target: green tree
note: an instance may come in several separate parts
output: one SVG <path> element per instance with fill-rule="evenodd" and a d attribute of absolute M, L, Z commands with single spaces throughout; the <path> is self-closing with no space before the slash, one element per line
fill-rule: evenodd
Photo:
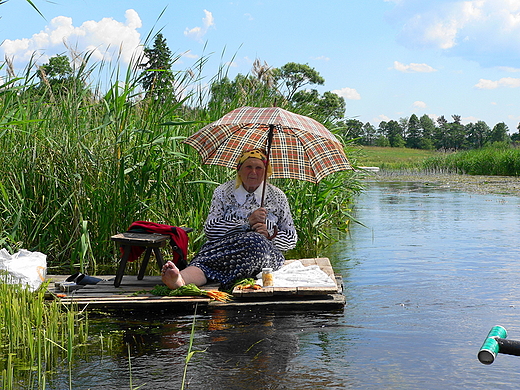
<path fill-rule="evenodd" d="M 170 100 L 175 102 L 175 91 L 174 89 L 175 77 L 172 71 L 172 66 L 174 62 L 171 52 L 167 45 L 166 40 L 160 32 L 155 38 L 153 48 L 144 48 L 144 55 L 139 66 L 144 71 L 139 81 L 146 93 L 146 98 L 150 98 L 157 101 L 164 102 Z"/>
<path fill-rule="evenodd" d="M 315 119 L 323 123 L 329 122 L 334 123 L 343 118 L 344 116 L 346 105 L 344 98 L 334 93 L 328 91 L 321 95 L 314 89 L 309 91 L 305 90 L 299 91 L 295 93 L 291 102 L 294 108 L 295 108 L 302 113 L 311 116 Z"/>
<path fill-rule="evenodd" d="M 209 111 L 222 112 L 226 112 L 235 108 L 248 105 L 269 106 L 279 99 L 276 89 L 270 87 L 268 83 L 252 75 L 248 75 L 238 74 L 233 81 L 226 77 L 212 83 L 210 87 L 210 98 L 208 104 Z"/>
<path fill-rule="evenodd" d="M 516 143 L 520 142 L 520 122 L 517 126 L 517 128 L 518 132 L 511 135 L 511 141 L 515 142 Z"/>
<path fill-rule="evenodd" d="M 492 143 L 509 142 L 510 140 L 508 133 L 508 127 L 504 122 L 500 122 L 494 126 L 491 132 L 489 140 Z"/>
<path fill-rule="evenodd" d="M 420 149 L 431 150 L 435 148 L 433 141 L 433 137 L 435 133 L 436 129 L 435 127 L 435 123 L 428 115 L 424 114 L 420 119 L 421 135 L 420 145 Z"/>
<path fill-rule="evenodd" d="M 80 79 L 76 77 L 70 63 L 69 58 L 65 55 L 57 55 L 49 58 L 49 62 L 39 67 L 36 74 L 40 81 L 39 85 L 35 89 L 37 93 L 44 94 L 49 91 L 52 95 L 61 95 L 78 91 L 78 88 L 82 88 L 82 83 Z"/>
<path fill-rule="evenodd" d="M 315 69 L 306 64 L 301 64 L 290 62 L 279 68 L 273 70 L 273 79 L 286 89 L 286 94 L 284 94 L 287 100 L 291 101 L 296 92 L 303 87 L 307 85 L 323 85 L 325 81 Z"/>
<path fill-rule="evenodd" d="M 437 118 L 437 122 L 438 126 L 436 126 L 434 136 L 434 143 L 436 148 L 445 150 L 450 148 L 450 144 L 448 134 L 449 133 L 448 126 L 448 122 L 443 115 Z"/>
<path fill-rule="evenodd" d="M 403 135 L 403 130 L 399 123 L 395 120 L 391 120 L 385 124 L 384 131 L 391 147 L 405 147 L 405 141 Z"/>
<path fill-rule="evenodd" d="M 466 131 L 468 144 L 468 148 L 473 149 L 477 149 L 481 148 L 485 145 L 488 140 L 490 136 L 491 130 L 487 124 L 483 121 L 479 121 L 476 123 L 469 123 L 466 127 Z"/>
<path fill-rule="evenodd" d="M 412 148 L 419 149 L 421 145 L 420 146 L 421 136 L 421 124 L 418 117 L 414 114 L 412 114 L 408 121 L 407 125 L 407 129 L 406 146 Z"/>
<path fill-rule="evenodd" d="M 448 128 L 449 138 L 450 147 L 454 149 L 459 150 L 465 148 L 466 130 L 465 126 L 461 124 L 461 119 L 460 115 L 452 115 L 453 122 L 449 124 Z"/>
<path fill-rule="evenodd" d="M 344 121 L 345 127 L 345 133 L 344 135 L 346 139 L 352 139 L 361 138 L 363 135 L 363 123 L 360 121 L 356 119 L 350 119 L 345 122 Z"/>
<path fill-rule="evenodd" d="M 370 122 L 367 122 L 363 125 L 362 134 L 363 132 L 362 143 L 364 145 L 370 146 L 375 144 L 377 138 L 377 134 L 376 129 Z"/>

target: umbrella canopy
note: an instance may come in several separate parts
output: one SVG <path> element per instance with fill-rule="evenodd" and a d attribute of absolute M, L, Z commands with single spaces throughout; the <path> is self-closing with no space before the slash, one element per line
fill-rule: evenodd
<path fill-rule="evenodd" d="M 274 130 L 269 158 L 273 171 L 272 178 L 291 178 L 317 183 L 324 177 L 335 172 L 352 169 L 345 155 L 342 144 L 327 128 L 312 118 L 296 114 L 277 107 L 258 108 L 254 107 L 244 107 L 233 110 L 220 119 L 206 126 L 188 138 L 184 142 L 194 147 L 201 155 L 203 163 L 223 166 L 236 169 L 238 159 L 244 150 L 260 148 L 267 149 L 267 142 L 270 125 Z"/>

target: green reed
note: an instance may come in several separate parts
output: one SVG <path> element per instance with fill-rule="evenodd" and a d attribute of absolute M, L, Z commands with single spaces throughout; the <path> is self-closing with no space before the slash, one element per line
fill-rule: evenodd
<path fill-rule="evenodd" d="M 36 81 L 29 67 L 21 77 L 0 85 L 0 244 L 13 252 L 20 248 L 46 253 L 50 269 L 68 273 L 79 269 L 87 274 L 103 270 L 113 272 L 119 253 L 109 238 L 115 233 L 126 230 L 133 221 L 146 220 L 180 226 L 189 226 L 195 229 L 190 235 L 190 252 L 195 253 L 203 242 L 202 228 L 214 188 L 220 183 L 233 177 L 234 172 L 220 167 L 201 166 L 198 152 L 181 142 L 206 124 L 217 119 L 230 110 L 243 105 L 272 106 L 275 100 L 266 90 L 251 91 L 231 100 L 221 100 L 208 107 L 208 90 L 205 85 L 226 76 L 228 68 L 222 67 L 211 81 L 200 78 L 207 58 L 202 58 L 192 70 L 176 72 L 178 97 L 162 102 L 142 98 L 139 83 L 139 74 L 131 64 L 123 75 L 116 70 L 110 72 L 112 79 L 108 81 L 108 88 L 92 82 L 92 78 L 106 69 L 105 63 L 81 68 L 77 77 L 90 87 L 71 91 L 36 93 L 34 86 Z M 300 239 L 299 249 L 317 252 L 328 239 L 327 230 L 340 225 L 348 218 L 349 203 L 360 188 L 355 175 L 347 172 L 333 175 L 322 184 L 277 182 L 291 200 Z"/>
<path fill-rule="evenodd" d="M 79 345 L 85 344 L 88 339 L 88 319 L 85 313 L 80 312 L 74 307 L 66 307 L 57 301 L 49 301 L 45 299 L 45 285 L 36 292 L 32 292 L 24 286 L 0 283 L 0 378 L 1 388 L 8 390 L 15 388 L 23 383 L 22 388 L 33 389 L 43 389 L 48 381 L 55 371 L 68 367 L 69 372 Z"/>
<path fill-rule="evenodd" d="M 520 176 L 520 149 L 513 148 L 508 145 L 499 144 L 478 149 L 438 155 L 426 159 L 423 164 L 424 169 L 431 170 L 444 170 L 455 173 L 460 173 L 472 175 Z"/>

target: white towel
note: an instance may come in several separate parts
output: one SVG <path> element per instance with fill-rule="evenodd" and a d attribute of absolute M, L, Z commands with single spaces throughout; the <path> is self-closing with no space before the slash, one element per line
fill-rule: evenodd
<path fill-rule="evenodd" d="M 336 287 L 336 283 L 324 272 L 316 265 L 305 266 L 299 261 L 294 261 L 273 272 L 274 287 Z M 262 285 L 261 272 L 257 277 L 257 284 Z"/>

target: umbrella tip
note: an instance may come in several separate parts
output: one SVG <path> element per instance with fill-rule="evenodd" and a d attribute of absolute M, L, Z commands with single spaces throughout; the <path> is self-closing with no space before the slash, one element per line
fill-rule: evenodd
<path fill-rule="evenodd" d="M 273 107 L 277 107 L 277 99 L 275 98 L 274 100 Z"/>

